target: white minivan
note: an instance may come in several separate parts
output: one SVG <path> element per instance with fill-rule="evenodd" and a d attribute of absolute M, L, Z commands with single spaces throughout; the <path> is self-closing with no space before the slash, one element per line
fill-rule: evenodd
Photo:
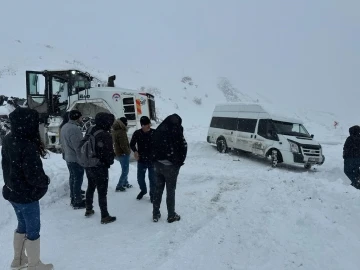
<path fill-rule="evenodd" d="M 252 153 L 267 158 L 271 158 L 271 163 L 274 168 L 278 163 L 282 163 L 292 165 L 304 165 L 305 169 L 310 169 L 312 165 L 323 165 L 325 158 L 322 153 L 322 148 L 320 144 L 314 140 L 314 136 L 309 134 L 300 120 L 274 115 L 272 115 L 259 104 L 235 103 L 217 104 L 214 110 L 207 137 L 207 142 L 216 145 L 219 152 L 224 153 L 230 149 L 234 149 Z"/>

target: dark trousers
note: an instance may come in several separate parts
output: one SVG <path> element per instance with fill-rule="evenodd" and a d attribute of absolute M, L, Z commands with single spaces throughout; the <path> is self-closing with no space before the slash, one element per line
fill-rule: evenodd
<path fill-rule="evenodd" d="M 84 172 L 84 168 L 77 163 L 75 162 L 67 162 L 67 165 L 69 170 L 70 176 L 69 178 L 70 192 L 71 203 L 74 205 L 78 204 L 82 202 L 81 189 L 81 188 L 83 181 Z"/>
<path fill-rule="evenodd" d="M 359 184 L 360 178 L 360 158 L 348 158 L 344 160 L 344 172 L 351 181 L 352 182 L 351 185 L 358 189 L 360 189 L 360 182 Z"/>
<path fill-rule="evenodd" d="M 153 204 L 153 215 L 160 214 L 160 207 L 162 199 L 163 192 L 166 185 L 167 196 L 166 199 L 168 213 L 168 217 L 173 217 L 175 214 L 175 194 L 177 179 L 179 173 L 180 167 L 172 165 L 163 165 L 162 163 L 156 162 L 155 165 L 156 185 L 155 198 Z"/>
<path fill-rule="evenodd" d="M 150 187 L 150 198 L 153 198 L 155 191 L 156 186 L 155 185 L 155 179 L 154 164 L 151 162 L 143 162 L 139 161 L 137 167 L 137 177 L 139 186 L 141 191 L 145 193 L 147 193 L 147 187 L 145 179 L 146 171 L 147 169 L 148 171 L 148 175 Z"/>
<path fill-rule="evenodd" d="M 109 177 L 108 168 L 104 167 L 95 167 L 91 168 L 87 168 L 85 169 L 88 180 L 88 187 L 86 193 L 86 210 L 93 210 L 93 199 L 95 190 L 97 189 L 98 195 L 98 200 L 102 218 L 109 216 L 107 208 L 107 197 L 108 185 Z"/>
<path fill-rule="evenodd" d="M 40 236 L 40 210 L 39 201 L 25 204 L 10 202 L 14 208 L 18 221 L 18 226 L 16 232 L 20 234 L 26 234 L 27 239 L 33 241 L 37 240 Z"/>

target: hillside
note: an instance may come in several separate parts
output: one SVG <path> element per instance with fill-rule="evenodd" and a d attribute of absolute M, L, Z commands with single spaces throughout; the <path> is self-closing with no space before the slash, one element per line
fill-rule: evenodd
<path fill-rule="evenodd" d="M 194 77 L 190 74 L 180 74 L 176 76 L 160 78 L 150 78 L 146 74 L 129 70 L 122 70 L 125 72 L 117 75 L 116 85 L 132 89 L 145 90 L 155 95 L 159 118 L 163 118 L 170 113 L 178 113 L 184 120 L 185 127 L 202 129 L 201 135 L 205 140 L 206 128 L 210 121 L 212 112 L 216 103 L 237 101 L 244 102 L 259 102 L 277 109 L 281 114 L 298 118 L 304 121 L 308 130 L 316 136 L 318 140 L 327 143 L 342 142 L 350 125 L 347 120 L 341 119 L 333 113 L 314 110 L 295 104 L 290 106 L 281 102 L 271 93 L 267 96 L 256 92 L 250 93 L 233 85 L 230 79 L 225 77 L 212 78 L 206 81 Z M 30 43 L 19 40 L 6 40 L 0 44 L 0 51 L 7 51 L 3 64 L 0 68 L 0 94 L 11 96 L 25 97 L 25 70 L 63 69 L 77 69 L 84 70 L 107 82 L 107 77 L 115 73 L 106 69 L 106 63 L 102 63 L 100 59 L 94 58 L 84 60 L 67 53 L 51 44 Z M 336 130 L 333 125 L 335 120 L 340 123 Z"/>

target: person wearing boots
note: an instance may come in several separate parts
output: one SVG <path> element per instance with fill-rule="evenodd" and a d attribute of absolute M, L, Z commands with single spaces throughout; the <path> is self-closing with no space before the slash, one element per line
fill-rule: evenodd
<path fill-rule="evenodd" d="M 4 139 L 1 151 L 3 176 L 5 184 L 3 188 L 3 197 L 10 202 L 14 209 L 18 222 L 18 226 L 14 233 L 13 247 L 14 249 L 14 258 L 11 265 L 11 269 L 19 269 L 26 268 L 30 270 L 49 270 L 53 269 L 53 264 L 43 264 L 40 259 L 40 210 L 39 201 L 47 192 L 50 181 L 49 177 L 44 173 L 42 162 L 40 157 L 45 158 L 47 153 L 44 145 L 41 140 L 39 130 L 39 114 L 34 110 L 19 107 L 12 112 L 9 116 L 11 124 L 11 132 Z"/>
<path fill-rule="evenodd" d="M 148 175 L 150 187 L 150 201 L 153 202 L 155 190 L 155 178 L 154 167 L 152 159 L 152 145 L 151 143 L 152 139 L 152 135 L 154 131 L 151 127 L 151 123 L 150 119 L 146 116 L 142 116 L 140 119 L 141 129 L 135 131 L 132 137 L 130 144 L 131 149 L 134 153 L 135 158 L 138 162 L 137 167 L 137 178 L 140 189 L 141 190 L 137 197 L 138 200 L 141 200 L 146 193 L 147 195 L 147 186 L 145 180 L 146 171 L 148 170 Z"/>
<path fill-rule="evenodd" d="M 117 219 L 109 215 L 107 204 L 107 196 L 109 177 L 109 168 L 114 162 L 115 153 L 114 153 L 112 137 L 110 133 L 111 128 L 114 123 L 115 119 L 114 115 L 109 113 L 101 112 L 96 115 L 95 120 L 95 126 L 88 130 L 88 133 L 93 135 L 98 131 L 102 131 L 95 135 L 96 144 L 95 149 L 96 156 L 99 158 L 99 164 L 95 167 L 84 168 L 88 179 L 88 187 L 86 193 L 86 209 L 85 216 L 89 217 L 94 214 L 93 205 L 93 199 L 95 190 L 97 189 L 99 206 L 101 211 L 101 224 L 105 224 L 113 222 Z"/>
<path fill-rule="evenodd" d="M 80 111 L 76 110 L 69 111 L 69 121 L 61 129 L 60 137 L 65 161 L 67 162 L 69 173 L 70 196 L 71 200 L 70 205 L 75 209 L 85 209 L 85 200 L 83 199 L 81 187 L 83 182 L 84 173 L 84 169 L 78 162 L 77 158 L 76 151 L 83 137 L 83 135 L 80 128 L 80 124 L 82 120 L 82 115 Z"/>
<path fill-rule="evenodd" d="M 112 134 L 116 158 L 115 159 L 119 161 L 121 165 L 122 171 L 119 181 L 116 187 L 116 191 L 120 191 L 121 192 L 126 191 L 126 188 L 130 188 L 133 186 L 128 183 L 129 164 L 130 162 L 130 154 L 131 152 L 129 142 L 127 135 L 127 119 L 124 117 L 119 118 L 121 119 L 116 120 L 112 128 Z"/>
<path fill-rule="evenodd" d="M 350 136 L 347 139 L 344 145 L 343 150 L 344 168 L 344 172 L 351 181 L 351 185 L 356 188 L 360 190 L 360 126 L 354 126 L 349 129 Z"/>
<path fill-rule="evenodd" d="M 155 197 L 153 205 L 153 221 L 157 223 L 161 216 L 160 211 L 160 207 L 165 186 L 167 191 L 167 197 L 166 201 L 167 205 L 168 215 L 167 221 L 170 223 L 180 220 L 180 216 L 175 211 L 175 194 L 177 179 L 181 166 L 183 166 L 187 155 L 187 143 L 184 137 L 183 133 L 182 120 L 179 115 L 174 114 L 167 117 L 158 127 L 155 131 L 153 137 L 153 153 L 155 162 L 156 184 L 156 188 Z"/>

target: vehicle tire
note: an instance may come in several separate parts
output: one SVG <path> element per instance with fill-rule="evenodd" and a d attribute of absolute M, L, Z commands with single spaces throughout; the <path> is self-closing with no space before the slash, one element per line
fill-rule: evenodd
<path fill-rule="evenodd" d="M 271 152 L 271 166 L 274 168 L 276 168 L 279 162 L 279 159 L 281 155 L 278 150 L 274 149 Z"/>
<path fill-rule="evenodd" d="M 306 170 L 310 170 L 312 167 L 312 165 L 310 164 L 305 164 L 304 167 Z"/>
<path fill-rule="evenodd" d="M 227 153 L 229 149 L 228 150 L 227 144 L 225 138 L 219 138 L 217 141 L 217 150 L 221 153 Z"/>

